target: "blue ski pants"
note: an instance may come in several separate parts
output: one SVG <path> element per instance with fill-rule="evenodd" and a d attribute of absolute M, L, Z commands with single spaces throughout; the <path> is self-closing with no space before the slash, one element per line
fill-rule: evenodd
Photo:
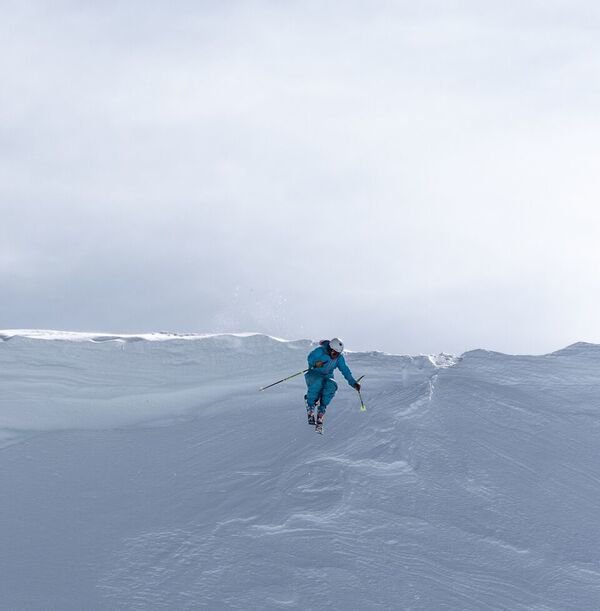
<path fill-rule="evenodd" d="M 318 414 L 324 414 L 327 407 L 333 398 L 337 390 L 338 386 L 334 379 L 310 371 L 305 375 L 305 379 L 307 386 L 307 391 L 306 398 L 308 411 L 314 411 L 316 402 L 319 400 Z"/>

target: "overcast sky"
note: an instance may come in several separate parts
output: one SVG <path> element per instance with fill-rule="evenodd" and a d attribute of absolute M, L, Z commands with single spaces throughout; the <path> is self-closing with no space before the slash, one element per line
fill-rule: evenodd
<path fill-rule="evenodd" d="M 26 2 L 3 0 L 0 13 L 0 328 L 51 328 L 113 332 L 170 331 L 258 331 L 289 338 L 343 336 L 349 348 L 408 353 L 462 351 L 478 347 L 509 352 L 544 353 L 579 340 L 600 342 L 600 4 L 592 1 L 351 1 L 347 0 Z"/>

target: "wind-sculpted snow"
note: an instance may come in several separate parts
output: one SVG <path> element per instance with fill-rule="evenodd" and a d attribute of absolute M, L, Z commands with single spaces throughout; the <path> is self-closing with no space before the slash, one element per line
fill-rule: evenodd
<path fill-rule="evenodd" d="M 411 357 L 372 353 L 348 353 L 348 363 L 356 375 L 364 374 L 364 397 L 368 410 L 361 413 L 357 395 L 339 378 L 340 390 L 328 413 L 325 436 L 318 436 L 306 425 L 301 377 L 259 394 L 258 387 L 301 369 L 310 341 L 284 342 L 263 336 L 220 336 L 162 341 L 42 341 L 16 334 L 0 344 L 1 376 L 10 393 L 2 395 L 2 417 L 9 413 L 13 427 L 4 427 L 7 445 L 0 454 L 0 485 L 6 502 L 0 505 L 3 553 L 0 557 L 0 589 L 7 609 L 220 609 L 585 610 L 600 609 L 600 464 L 597 458 L 600 445 L 600 346 L 579 344 L 546 356 L 511 356 L 477 350 L 458 357 Z M 63 429 L 82 423 L 87 430 L 58 431 L 53 416 Z M 23 430 L 34 436 L 15 444 Z M 31 421 L 14 408 L 26 408 Z"/>
<path fill-rule="evenodd" d="M 5 340 L 0 346 L 0 386 L 3 390 L 3 404 L 0 416 L 0 431 L 8 431 L 14 440 L 18 432 L 91 428 L 106 428 L 188 416 L 213 409 L 223 400 L 253 392 L 258 385 L 257 360 L 265 370 L 265 376 L 276 367 L 303 366 L 305 353 L 311 342 L 287 342 L 254 334 L 187 336 L 173 334 L 119 335 L 91 334 L 43 331 L 2 331 L 0 335 Z"/>

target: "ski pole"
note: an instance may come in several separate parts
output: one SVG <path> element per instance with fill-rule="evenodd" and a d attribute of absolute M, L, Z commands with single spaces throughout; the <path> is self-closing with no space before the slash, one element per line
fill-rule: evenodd
<path fill-rule="evenodd" d="M 362 396 L 360 390 L 357 390 L 358 394 L 360 399 L 361 405 L 360 411 L 366 411 L 366 407 L 362 398 Z M 357 383 L 358 382 L 364 378 L 364 374 L 357 379 Z"/>
<path fill-rule="evenodd" d="M 266 386 L 260 388 L 259 391 L 262 391 L 267 389 L 275 385 L 279 384 L 292 378 L 307 372 L 310 370 L 308 369 L 301 371 L 291 375 L 285 378 L 273 383 Z"/>

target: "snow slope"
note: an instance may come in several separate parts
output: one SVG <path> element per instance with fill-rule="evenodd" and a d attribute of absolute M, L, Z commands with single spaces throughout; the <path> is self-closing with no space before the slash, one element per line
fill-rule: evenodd
<path fill-rule="evenodd" d="M 578 344 L 546 356 L 511 356 L 483 351 L 469 352 L 460 358 L 351 353 L 346 358 L 355 375 L 365 374 L 364 397 L 369 411 L 360 413 L 357 396 L 338 374 L 340 390 L 328 413 L 325 437 L 317 435 L 305 423 L 301 377 L 260 393 L 261 386 L 303 368 L 310 341 L 288 342 L 260 335 L 186 336 L 116 336 L 20 331 L 0 331 L 0 469 L 1 607 L 8 609 L 234 609 L 591 610 L 600 608 L 600 461 L 600 345 Z"/>

